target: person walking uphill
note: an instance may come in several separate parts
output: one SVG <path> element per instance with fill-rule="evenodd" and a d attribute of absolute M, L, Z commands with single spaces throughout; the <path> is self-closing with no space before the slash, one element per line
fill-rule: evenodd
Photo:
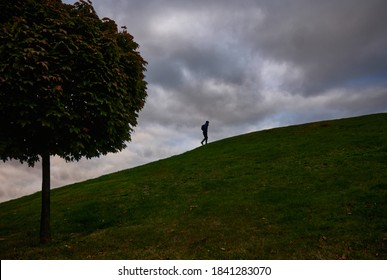
<path fill-rule="evenodd" d="M 201 142 L 202 146 L 203 145 L 205 141 L 205 144 L 207 144 L 208 138 L 208 131 L 209 121 L 206 121 L 206 123 L 202 125 L 201 129 L 202 129 L 203 134 L 204 138 Z"/>

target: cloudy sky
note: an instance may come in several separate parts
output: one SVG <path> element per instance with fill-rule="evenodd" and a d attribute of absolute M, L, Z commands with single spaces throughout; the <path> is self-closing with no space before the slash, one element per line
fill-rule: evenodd
<path fill-rule="evenodd" d="M 125 25 L 140 45 L 140 52 L 148 63 L 146 78 L 148 85 L 148 99 L 139 119 L 132 141 L 124 151 L 96 159 L 67 163 L 59 158 L 52 158 L 52 186 L 56 187 L 98 176 L 174 155 L 198 147 L 202 138 L 200 127 L 206 120 L 210 120 L 209 135 L 211 141 L 257 130 L 327 119 L 334 119 L 387 111 L 387 16 L 387 1 L 383 0 L 199 0 L 121 0 L 113 1 L 94 0 L 93 5 L 101 18 L 108 17 L 116 21 L 119 26 Z M 0 164 L 0 202 L 38 191 L 41 187 L 41 170 L 38 162 L 34 169 L 13 161 Z M 71 4 L 76 1 L 65 0 Z"/>

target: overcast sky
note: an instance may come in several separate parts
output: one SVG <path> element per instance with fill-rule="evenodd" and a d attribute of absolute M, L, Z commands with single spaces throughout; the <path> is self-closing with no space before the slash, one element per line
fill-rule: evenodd
<path fill-rule="evenodd" d="M 206 120 L 210 120 L 209 133 L 209 142 L 240 134 L 269 128 L 329 119 L 334 119 L 387 111 L 387 0 L 269 0 L 124 0 L 112 1 L 94 0 L 93 5 L 100 17 L 108 17 L 116 21 L 119 27 L 125 25 L 140 46 L 140 53 L 148 63 L 146 77 L 148 84 L 148 97 L 131 142 L 123 152 L 95 159 L 69 163 L 54 157 L 51 164 L 52 186 L 56 187 L 128 168 L 173 155 L 198 147 L 202 138 L 200 127 Z M 0 164 L 0 202 L 38 191 L 41 187 L 41 171 L 39 162 L 34 169 L 13 161 Z M 65 3 L 75 3 L 70 0 Z"/>

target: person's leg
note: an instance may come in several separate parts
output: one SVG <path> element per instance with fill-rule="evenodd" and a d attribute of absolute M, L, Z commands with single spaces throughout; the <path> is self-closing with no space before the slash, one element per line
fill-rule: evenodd
<path fill-rule="evenodd" d="M 204 142 L 207 144 L 207 138 L 208 138 L 206 133 L 203 132 L 204 139 L 201 141 L 202 146 Z"/>

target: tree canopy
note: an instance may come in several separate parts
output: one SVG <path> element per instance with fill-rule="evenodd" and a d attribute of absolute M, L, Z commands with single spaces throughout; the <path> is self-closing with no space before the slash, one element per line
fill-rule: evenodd
<path fill-rule="evenodd" d="M 107 18 L 101 20 L 97 15 L 90 1 L 80 1 L 72 5 L 64 4 L 59 0 L 10 0 L 0 2 L 0 157 L 4 161 L 16 159 L 33 166 L 38 160 L 42 159 L 42 202 L 40 232 L 40 243 L 46 243 L 51 240 L 50 225 L 50 156 L 57 155 L 69 161 L 78 160 L 83 157 L 89 158 L 122 150 L 130 140 L 133 128 L 137 123 L 138 113 L 144 105 L 147 94 L 144 74 L 146 63 L 137 50 L 138 46 L 126 29 L 119 31 L 115 22 Z"/>
<path fill-rule="evenodd" d="M 16 159 L 33 166 L 42 154 L 57 155 L 69 161 L 78 160 L 82 157 L 91 158 L 99 155 L 122 150 L 131 138 L 131 133 L 137 122 L 138 113 L 144 105 L 147 94 L 144 74 L 146 63 L 138 52 L 138 45 L 126 30 L 119 31 L 115 22 L 107 18 L 100 19 L 93 8 L 90 1 L 81 1 L 72 5 L 64 4 L 58 0 L 12 0 L 0 2 L 0 9 L 0 159 L 5 160 Z"/>

